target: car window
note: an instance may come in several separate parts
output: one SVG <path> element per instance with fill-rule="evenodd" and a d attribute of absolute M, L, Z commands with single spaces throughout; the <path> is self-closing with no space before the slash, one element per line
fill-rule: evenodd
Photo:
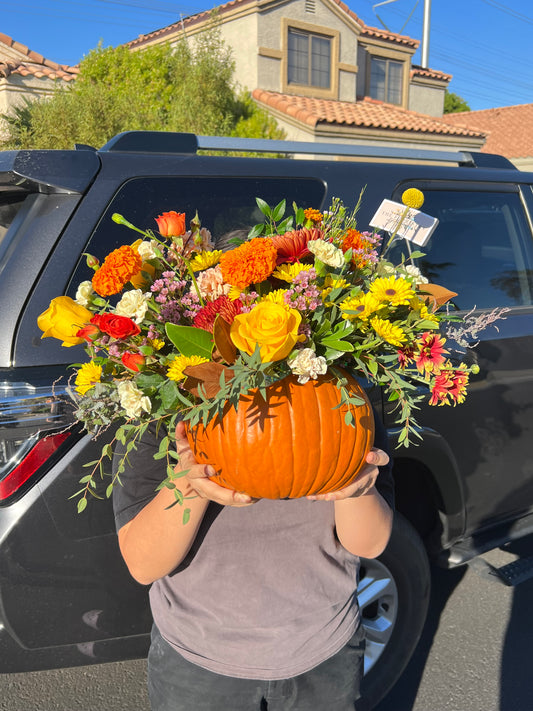
<path fill-rule="evenodd" d="M 456 306 L 462 310 L 529 305 L 533 304 L 533 260 L 530 228 L 518 193 L 435 190 L 424 189 L 425 201 L 421 211 L 439 219 L 439 224 L 426 246 L 422 250 L 425 256 L 417 260 L 417 264 L 430 281 L 457 292 L 458 296 L 453 300 Z M 390 251 L 395 261 L 402 252 L 406 253 L 406 243 L 402 239 Z"/>
<path fill-rule="evenodd" d="M 27 195 L 19 191 L 14 193 L 9 191 L 0 190 L 0 245 L 2 244 L 3 240 L 22 205 Z"/>
<path fill-rule="evenodd" d="M 140 235 L 112 222 L 112 213 L 119 213 L 138 228 L 157 230 L 155 218 L 164 212 L 173 210 L 186 213 L 187 225 L 198 211 L 202 226 L 210 230 L 214 239 L 218 240 L 236 230 L 246 230 L 246 235 L 250 228 L 265 219 L 256 204 L 256 197 L 260 197 L 273 207 L 285 198 L 287 202 L 287 215 L 292 214 L 292 202 L 303 208 L 321 206 L 326 189 L 322 181 L 312 178 L 266 178 L 245 176 L 247 177 L 148 177 L 132 179 L 123 185 L 117 193 L 100 220 L 85 251 L 103 260 L 108 253 L 122 244 L 132 243 Z M 81 280 L 88 279 L 88 271 L 83 257 L 70 283 L 69 294 Z"/>

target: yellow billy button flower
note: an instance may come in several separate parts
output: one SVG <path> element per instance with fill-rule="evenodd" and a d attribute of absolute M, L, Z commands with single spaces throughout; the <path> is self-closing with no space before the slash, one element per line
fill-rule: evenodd
<path fill-rule="evenodd" d="M 375 317 L 370 320 L 370 325 L 378 336 L 388 343 L 394 346 L 400 346 L 406 341 L 406 336 L 402 329 L 386 319 L 382 319 L 378 317 Z"/>
<path fill-rule="evenodd" d="M 85 363 L 79 368 L 75 379 L 76 391 L 81 395 L 85 395 L 87 391 L 94 387 L 96 383 L 100 382 L 102 373 L 102 366 L 94 364 L 91 360 L 91 362 Z"/>
<path fill-rule="evenodd" d="M 297 310 L 269 301 L 261 301 L 249 312 L 237 315 L 231 325 L 230 336 L 235 346 L 251 356 L 258 345 L 260 349 L 261 362 L 272 362 L 282 360 L 288 356 L 298 341 L 304 340 L 305 336 L 297 334 L 301 321 L 301 315 Z"/>
<path fill-rule="evenodd" d="M 214 266 L 219 263 L 221 255 L 223 254 L 223 250 L 214 250 L 212 251 L 204 251 L 197 254 L 190 262 L 190 266 L 193 271 L 204 271 L 209 268 Z"/>
<path fill-rule="evenodd" d="M 382 303 L 389 304 L 393 306 L 408 305 L 410 300 L 416 295 L 410 282 L 400 277 L 391 276 L 389 277 L 383 277 L 375 279 L 370 286 L 370 292 L 376 299 Z"/>
<path fill-rule="evenodd" d="M 88 323 L 93 315 L 91 311 L 79 304 L 69 297 L 65 296 L 55 297 L 50 303 L 50 306 L 43 313 L 39 315 L 37 320 L 38 326 L 43 332 L 42 338 L 53 337 L 62 341 L 62 346 L 69 347 L 83 343 L 84 339 L 76 336 L 79 330 Z"/>
<path fill-rule="evenodd" d="M 179 355 L 173 359 L 167 371 L 167 376 L 170 380 L 177 381 L 183 380 L 186 376 L 183 372 L 187 366 L 199 365 L 200 364 L 209 361 L 205 358 L 200 356 L 185 356 Z"/>
<path fill-rule="evenodd" d="M 402 197 L 402 203 L 407 207 L 415 209 L 420 209 L 423 205 L 424 201 L 424 197 L 423 193 L 419 190 L 415 188 L 409 188 L 403 192 Z"/>

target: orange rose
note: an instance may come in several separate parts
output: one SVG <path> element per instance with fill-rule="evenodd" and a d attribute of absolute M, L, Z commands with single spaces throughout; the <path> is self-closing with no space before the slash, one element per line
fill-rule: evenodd
<path fill-rule="evenodd" d="M 166 238 L 182 236 L 186 230 L 185 213 L 178 213 L 175 211 L 168 211 L 170 212 L 165 212 L 157 218 L 155 218 L 158 226 L 159 232 L 161 236 Z"/>

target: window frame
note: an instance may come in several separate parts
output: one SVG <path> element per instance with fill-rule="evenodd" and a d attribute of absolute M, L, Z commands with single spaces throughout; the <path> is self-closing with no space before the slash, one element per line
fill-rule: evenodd
<path fill-rule="evenodd" d="M 282 18 L 281 36 L 282 40 L 281 75 L 281 85 L 283 93 L 296 94 L 317 98 L 330 99 L 338 99 L 339 85 L 339 58 L 340 32 L 320 25 L 292 20 L 287 18 Z M 329 71 L 329 87 L 323 87 L 289 81 L 289 35 L 291 31 L 320 39 L 325 39 L 329 41 L 330 50 Z M 308 65 L 307 69 L 309 81 L 311 78 L 312 66 Z M 311 52 L 311 41 L 307 51 Z"/>
<path fill-rule="evenodd" d="M 403 106 L 404 86 L 405 63 L 397 59 L 378 56 L 370 56 L 369 66 L 370 65 L 369 73 L 368 92 L 369 96 L 374 99 L 383 101 L 387 103 L 399 106 Z M 373 71 L 373 67 L 377 61 L 385 63 L 384 98 L 372 94 L 373 89 L 372 85 Z M 393 65 L 400 67 L 401 73 L 398 90 L 399 92 L 399 101 L 395 101 L 390 98 L 390 92 L 391 86 L 390 82 L 391 66 Z"/>

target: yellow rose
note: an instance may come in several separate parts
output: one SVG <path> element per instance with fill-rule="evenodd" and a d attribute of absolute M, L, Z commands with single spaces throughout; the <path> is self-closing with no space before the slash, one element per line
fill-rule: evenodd
<path fill-rule="evenodd" d="M 37 320 L 38 326 L 43 332 L 42 338 L 53 337 L 62 341 L 62 345 L 68 347 L 83 343 L 84 339 L 76 336 L 76 333 L 86 324 L 91 320 L 92 313 L 82 305 L 78 304 L 72 299 L 66 296 L 61 296 L 52 299 L 50 305 L 46 311 L 39 315 Z"/>
<path fill-rule="evenodd" d="M 288 356 L 297 342 L 304 339 L 304 335 L 298 335 L 298 331 L 301 321 L 301 316 L 298 311 L 277 303 L 268 301 L 264 301 L 257 304 L 250 312 L 237 315 L 231 327 L 230 335 L 233 342 L 237 348 L 250 355 L 255 351 L 256 345 L 260 347 L 261 362 L 269 362 L 278 361 Z"/>

